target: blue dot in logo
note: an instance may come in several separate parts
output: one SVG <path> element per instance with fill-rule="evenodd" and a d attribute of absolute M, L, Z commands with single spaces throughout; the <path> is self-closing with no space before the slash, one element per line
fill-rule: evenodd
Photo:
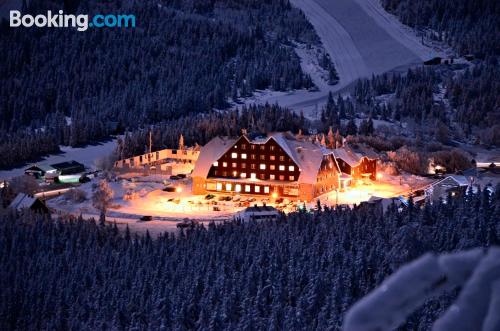
<path fill-rule="evenodd" d="M 89 23 L 89 27 L 93 27 L 93 23 Z"/>

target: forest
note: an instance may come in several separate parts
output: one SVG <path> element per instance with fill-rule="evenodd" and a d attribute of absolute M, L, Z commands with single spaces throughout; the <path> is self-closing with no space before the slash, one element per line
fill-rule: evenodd
<path fill-rule="evenodd" d="M 0 47 L 3 51 L 0 63 L 0 150 L 19 150 L 30 141 L 41 138 L 48 143 L 42 147 L 34 146 L 10 161 L 5 160 L 0 167 L 8 167 L 57 150 L 59 145 L 79 146 L 102 139 L 110 134 L 147 124 L 175 119 L 186 114 L 195 114 L 228 107 L 230 102 L 237 102 L 257 89 L 283 90 L 313 87 L 311 78 L 302 72 L 299 59 L 293 49 L 293 42 L 319 46 L 319 39 L 301 11 L 292 7 L 288 0 L 255 1 L 251 0 L 131 1 L 105 1 L 86 0 L 77 2 L 64 2 L 66 11 L 77 11 L 91 14 L 98 12 L 127 12 L 136 15 L 137 27 L 133 29 L 90 29 L 83 33 L 69 29 L 30 28 L 29 34 L 25 28 L 17 29 L 9 28 L 5 19 L 0 26 Z M 31 1 L 24 13 L 35 13 L 62 8 L 62 1 Z"/>
<path fill-rule="evenodd" d="M 49 219 L 31 214 L 16 214 L 11 211 L 1 211 L 0 229 L 0 330 L 114 329 L 119 330 L 222 330 L 339 330 L 346 310 L 403 264 L 429 251 L 439 253 L 500 244 L 500 188 L 493 194 L 488 190 L 448 197 L 443 201 L 417 208 L 411 201 L 408 207 L 389 206 L 385 213 L 379 205 L 361 205 L 352 209 L 320 207 L 310 212 L 302 211 L 285 216 L 274 222 L 248 223 L 232 222 L 184 231 L 178 235 L 166 234 L 156 239 L 119 230 L 115 225 L 106 225 L 80 220 Z M 410 317 L 402 329 L 428 330 L 433 320 L 446 309 L 457 293 L 453 291 L 431 299 Z"/>
<path fill-rule="evenodd" d="M 309 121 L 302 115 L 276 105 L 259 105 L 242 106 L 241 109 L 235 109 L 222 112 L 211 112 L 204 114 L 188 115 L 175 120 L 163 122 L 126 133 L 124 137 L 118 140 L 117 157 L 121 159 L 144 153 L 147 149 L 149 141 L 149 131 L 151 134 L 153 151 L 168 148 L 178 148 L 179 137 L 183 135 L 185 146 L 193 146 L 198 145 L 202 146 L 215 137 L 220 136 L 226 136 L 235 137 L 241 135 L 244 128 L 250 134 L 265 135 L 269 132 L 278 131 L 290 131 L 294 133 L 301 131 L 305 132 L 310 126 Z"/>
<path fill-rule="evenodd" d="M 483 59 L 490 55 L 498 56 L 500 52 L 500 41 L 498 37 L 500 33 L 500 3 L 495 0 L 477 0 L 473 1 L 467 0 L 381 0 L 382 5 L 387 11 L 396 15 L 403 23 L 426 33 L 428 37 L 445 42 L 451 46 L 462 56 L 470 54 Z"/>

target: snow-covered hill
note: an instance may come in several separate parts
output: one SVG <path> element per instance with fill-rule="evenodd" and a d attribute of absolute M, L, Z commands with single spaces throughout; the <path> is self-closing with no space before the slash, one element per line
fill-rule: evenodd
<path fill-rule="evenodd" d="M 410 66 L 421 64 L 424 60 L 444 55 L 442 51 L 423 45 L 420 39 L 413 30 L 399 22 L 396 18 L 385 11 L 377 0 L 292 0 L 292 4 L 301 9 L 305 14 L 314 27 L 320 38 L 326 51 L 330 54 L 340 77 L 339 84 L 332 86 L 320 86 L 320 92 L 296 91 L 292 93 L 278 93 L 257 97 L 265 102 L 275 103 L 299 110 L 305 110 L 306 115 L 315 114 L 314 110 L 324 102 L 328 93 L 341 91 L 358 79 L 394 70 L 405 70 Z"/>

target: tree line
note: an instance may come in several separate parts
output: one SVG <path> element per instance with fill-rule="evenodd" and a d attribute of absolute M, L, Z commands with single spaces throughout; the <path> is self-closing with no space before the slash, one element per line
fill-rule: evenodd
<path fill-rule="evenodd" d="M 411 203 L 401 209 L 393 203 L 384 213 L 379 205 L 370 205 L 334 209 L 322 206 L 310 212 L 303 211 L 283 216 L 276 222 L 244 223 L 237 222 L 200 227 L 174 234 L 161 235 L 158 239 L 119 231 L 115 225 L 104 225 L 82 220 L 49 219 L 34 215 L 2 212 L 0 218 L 0 328 L 7 330 L 71 329 L 240 330 L 337 330 L 341 328 L 344 314 L 352 304 L 378 285 L 401 265 L 427 252 L 447 252 L 475 247 L 486 247 L 500 244 L 500 192 L 498 187 L 493 195 L 488 190 L 448 197 L 444 201 L 418 208 Z M 424 306 L 412 315 L 402 329 L 428 330 L 432 321 L 446 309 L 456 296 L 454 291 L 426 301 Z"/>

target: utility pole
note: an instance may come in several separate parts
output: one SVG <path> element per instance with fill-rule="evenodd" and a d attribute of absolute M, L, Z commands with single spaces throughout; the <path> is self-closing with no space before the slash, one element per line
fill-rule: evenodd
<path fill-rule="evenodd" d="M 153 153 L 152 152 L 152 132 L 150 128 L 149 133 L 149 154 Z"/>

